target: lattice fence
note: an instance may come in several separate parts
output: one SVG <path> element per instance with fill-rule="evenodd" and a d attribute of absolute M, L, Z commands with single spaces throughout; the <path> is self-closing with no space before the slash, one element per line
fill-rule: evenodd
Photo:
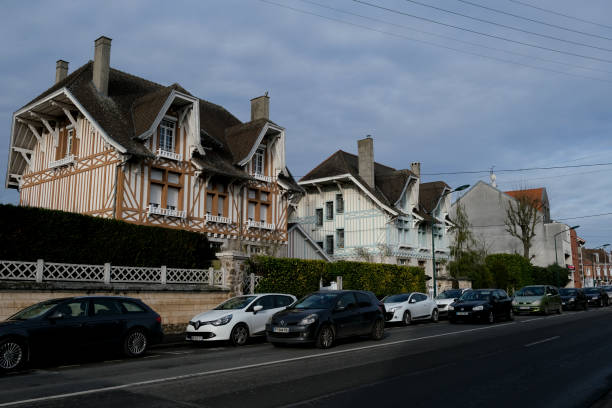
<path fill-rule="evenodd" d="M 45 263 L 42 259 L 35 262 L 28 262 L 0 260 L 0 280 L 52 281 L 97 282 L 174 284 L 206 284 L 211 286 L 226 287 L 227 278 L 225 270 L 203 269 L 168 268 L 163 265 L 159 268 L 149 267 L 138 267 L 114 266 L 108 263 L 103 265 L 70 264 L 58 263 Z"/>
<path fill-rule="evenodd" d="M 255 291 L 259 283 L 263 278 L 263 276 L 256 275 L 252 273 L 251 274 L 247 274 L 244 276 L 243 283 L 243 293 L 246 294 L 253 294 Z"/>

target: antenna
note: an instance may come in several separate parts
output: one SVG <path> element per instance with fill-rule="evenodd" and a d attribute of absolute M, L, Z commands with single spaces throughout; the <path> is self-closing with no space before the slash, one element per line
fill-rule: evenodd
<path fill-rule="evenodd" d="M 494 167 L 496 166 L 492 165 L 490 171 L 490 175 L 491 185 L 496 188 L 497 188 L 496 180 L 496 176 L 494 172 Z"/>

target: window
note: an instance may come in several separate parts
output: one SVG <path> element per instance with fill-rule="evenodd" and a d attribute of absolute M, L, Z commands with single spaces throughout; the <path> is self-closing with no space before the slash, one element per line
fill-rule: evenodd
<path fill-rule="evenodd" d="M 206 187 L 206 210 L 207 214 L 226 217 L 228 213 L 228 207 L 227 190 L 224 184 L 218 182 L 214 182 L 211 180 Z"/>
<path fill-rule="evenodd" d="M 357 299 L 358 305 L 360 308 L 363 307 L 368 307 L 372 306 L 372 303 L 370 298 L 367 294 L 359 292 L 355 292 L 355 295 Z"/>
<path fill-rule="evenodd" d="M 343 195 L 341 194 L 337 194 L 336 197 L 336 212 L 339 213 L 343 213 L 344 211 L 344 204 Z"/>
<path fill-rule="evenodd" d="M 250 188 L 247 190 L 248 204 L 247 208 L 248 214 L 248 219 L 253 221 L 268 222 L 271 217 L 271 207 L 270 192 L 259 189 Z"/>
<path fill-rule="evenodd" d="M 264 168 L 265 160 L 264 162 L 265 154 L 265 150 L 263 147 L 259 147 L 256 151 L 253 157 L 253 166 L 254 174 L 263 175 L 264 173 Z"/>
<path fill-rule="evenodd" d="M 326 202 L 326 219 L 329 220 L 333 220 L 333 201 L 330 201 Z"/>
<path fill-rule="evenodd" d="M 322 249 L 324 248 L 324 244 L 323 241 L 319 241 L 315 243 L 317 244 L 317 246 Z"/>
<path fill-rule="evenodd" d="M 322 226 L 323 224 L 323 209 L 317 209 L 315 210 L 316 216 L 316 226 Z"/>
<path fill-rule="evenodd" d="M 275 308 L 275 301 L 274 296 L 271 295 L 267 295 L 260 298 L 256 301 L 253 304 L 250 309 L 254 308 L 252 307 L 260 305 L 263 306 L 263 310 L 267 310 Z"/>
<path fill-rule="evenodd" d="M 66 155 L 72 153 L 73 149 L 74 132 L 74 128 L 72 128 L 67 130 L 67 134 L 66 151 Z"/>
<path fill-rule="evenodd" d="M 139 305 L 135 303 L 127 301 L 123 301 L 122 304 L 124 308 L 127 313 L 143 313 L 147 311 L 144 309 Z"/>
<path fill-rule="evenodd" d="M 77 140 L 75 130 L 71 125 L 65 127 L 59 131 L 59 135 L 58 144 L 56 151 L 56 160 L 58 160 L 68 156 L 72 154 L 75 155 L 78 151 L 78 138 Z"/>
<path fill-rule="evenodd" d="M 356 302 L 354 294 L 351 292 L 341 295 L 336 304 L 336 308 L 338 308 L 343 307 L 347 309 L 356 306 Z"/>
<path fill-rule="evenodd" d="M 333 235 L 327 235 L 326 238 L 326 252 L 329 254 L 333 254 L 334 250 L 334 239 Z"/>
<path fill-rule="evenodd" d="M 121 310 L 118 303 L 113 300 L 101 299 L 97 299 L 92 302 L 93 309 L 93 313 L 95 316 L 108 315 L 113 315 L 122 314 Z"/>
<path fill-rule="evenodd" d="M 340 248 L 344 248 L 344 229 L 337 229 L 336 231 L 337 247 Z"/>
<path fill-rule="evenodd" d="M 69 318 L 72 317 L 83 317 L 87 316 L 87 307 L 88 301 L 82 300 L 84 301 L 75 301 L 63 304 L 58 307 L 56 311 Z"/>
<path fill-rule="evenodd" d="M 290 305 L 294 302 L 293 298 L 292 298 L 288 296 L 277 295 L 275 296 L 276 302 L 275 304 L 277 308 L 280 307 L 285 307 Z"/>
<path fill-rule="evenodd" d="M 166 208 L 172 210 L 176 210 L 180 207 L 181 175 L 164 169 L 151 168 L 150 179 L 149 206 L 153 208 Z"/>
<path fill-rule="evenodd" d="M 172 152 L 174 151 L 175 143 L 174 137 L 175 127 L 175 123 L 170 120 L 165 119 L 161 121 L 159 129 L 159 146 L 161 150 Z"/>

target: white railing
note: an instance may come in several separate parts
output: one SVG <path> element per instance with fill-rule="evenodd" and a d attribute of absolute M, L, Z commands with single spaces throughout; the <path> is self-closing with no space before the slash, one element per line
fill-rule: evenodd
<path fill-rule="evenodd" d="M 211 222 L 229 224 L 232 222 L 229 218 L 221 216 L 217 216 L 210 214 L 206 214 L 205 217 L 205 222 Z"/>
<path fill-rule="evenodd" d="M 60 167 L 66 165 L 68 165 L 74 163 L 76 159 L 74 155 L 71 154 L 61 159 L 54 161 L 50 162 L 49 167 L 52 168 Z"/>
<path fill-rule="evenodd" d="M 243 281 L 243 285 L 242 290 L 243 290 L 243 294 L 254 294 L 256 288 L 259 283 L 263 278 L 263 276 L 256 275 L 252 273 L 244 275 Z"/>
<path fill-rule="evenodd" d="M 274 224 L 267 223 L 262 221 L 259 221 L 247 220 L 247 228 L 259 228 L 263 229 L 274 230 L 275 229 Z"/>
<path fill-rule="evenodd" d="M 148 209 L 148 215 L 157 215 L 173 217 L 182 218 L 186 218 L 186 211 L 181 211 L 173 209 L 169 209 L 156 206 L 149 206 Z"/>
<path fill-rule="evenodd" d="M 97 282 L 108 284 L 113 283 L 138 283 L 161 284 L 203 284 L 222 288 L 226 288 L 227 276 L 225 269 L 216 270 L 212 268 L 206 269 L 192 269 L 160 267 L 140 267 L 114 266 L 109 263 L 102 265 L 72 264 L 58 263 L 47 263 L 42 260 L 34 262 L 12 261 L 0 260 L 0 280 L 13 280 L 42 282 L 47 281 Z"/>
<path fill-rule="evenodd" d="M 254 178 L 258 180 L 263 181 L 267 183 L 272 183 L 273 179 L 271 176 L 266 176 L 261 174 L 257 174 L 257 173 L 253 175 Z"/>
<path fill-rule="evenodd" d="M 179 161 L 180 159 L 180 154 L 170 151 L 169 151 L 159 148 L 157 151 L 157 155 L 158 159 L 160 157 L 172 160 Z"/>

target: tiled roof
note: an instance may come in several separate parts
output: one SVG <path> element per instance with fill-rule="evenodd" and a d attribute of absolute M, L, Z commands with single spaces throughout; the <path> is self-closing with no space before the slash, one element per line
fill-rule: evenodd
<path fill-rule="evenodd" d="M 545 188 L 534 188 L 536 189 L 515 190 L 511 191 L 507 191 L 504 193 L 516 199 L 526 198 L 529 203 L 539 203 L 537 209 L 538 210 L 542 210 L 542 205 L 544 204 L 544 200 Z"/>
<path fill-rule="evenodd" d="M 434 181 L 436 182 L 421 183 L 419 187 L 419 202 L 420 206 L 425 212 L 430 213 L 434 210 L 440 199 L 445 190 L 450 188 L 445 182 L 441 181 Z"/>

